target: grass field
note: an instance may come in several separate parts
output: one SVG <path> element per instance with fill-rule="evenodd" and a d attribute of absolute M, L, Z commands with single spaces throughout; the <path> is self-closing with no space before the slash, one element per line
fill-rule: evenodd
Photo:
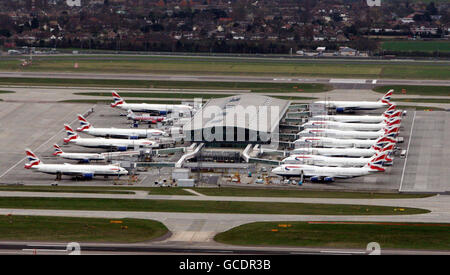
<path fill-rule="evenodd" d="M 4 197 L 0 199 L 0 208 L 41 209 L 76 210 L 130 211 L 161 212 L 207 213 L 231 213 L 254 214 L 277 214 L 300 215 L 394 215 L 417 214 L 427 213 L 430 211 L 423 209 L 395 207 L 356 205 L 322 204 L 294 203 L 241 202 L 237 201 L 208 201 L 166 200 L 99 199 L 57 198 L 38 198 L 16 197 Z"/>
<path fill-rule="evenodd" d="M 16 93 L 14 91 L 10 91 L 0 90 L 0 94 L 11 93 Z"/>
<path fill-rule="evenodd" d="M 433 196 L 428 194 L 409 194 L 387 193 L 351 192 L 326 191 L 292 190 L 253 188 L 249 189 L 245 188 L 188 188 L 208 196 L 237 196 L 260 197 L 282 197 L 305 198 L 342 198 L 365 199 L 385 199 L 418 198 L 423 198 Z M 109 187 L 97 186 L 46 186 L 26 185 L 20 186 L 14 185 L 0 186 L 0 191 L 21 191 L 44 192 L 58 192 L 91 193 L 126 194 L 135 193 L 132 191 L 148 191 L 150 195 L 194 195 L 180 187 L 172 187 L 168 188 L 160 187 L 145 187 L 123 186 L 113 186 Z"/>
<path fill-rule="evenodd" d="M 354 192 L 322 191 L 296 190 L 268 189 L 258 188 L 253 188 L 249 189 L 245 188 L 230 188 L 194 188 L 192 189 L 207 196 L 237 196 L 260 197 L 281 197 L 304 198 L 338 198 L 361 199 L 384 199 L 421 198 L 428 197 L 431 195 L 415 194 L 382 193 Z"/>
<path fill-rule="evenodd" d="M 385 50 L 392 51 L 411 52 L 415 51 L 416 52 L 433 52 L 437 51 L 442 52 L 450 52 L 450 41 L 387 41 L 382 43 L 382 49 Z"/>
<path fill-rule="evenodd" d="M 289 76 L 333 77 L 352 78 L 390 78 L 413 79 L 450 79 L 450 69 L 446 65 L 412 64 L 404 63 L 400 64 L 359 62 L 313 62 L 294 59 L 290 60 L 280 60 L 216 58 L 200 57 L 196 58 L 180 57 L 154 57 L 150 56 L 134 57 L 97 57 L 93 56 L 85 57 L 73 57 L 36 57 L 33 61 L 33 65 L 25 68 L 20 68 L 20 59 L 0 59 L 0 71 L 49 72 L 119 73 L 142 74 L 152 73 L 157 74 L 221 75 L 251 75 L 274 76 L 280 75 Z M 74 63 L 78 63 L 79 68 L 74 68 Z"/>
<path fill-rule="evenodd" d="M 91 193 L 96 193 L 119 194 L 135 194 L 131 191 L 147 191 L 153 195 L 192 195 L 192 193 L 186 191 L 181 188 L 176 188 L 152 187 L 114 186 L 109 187 L 91 186 L 46 186 L 26 185 L 22 186 L 12 185 L 6 186 L 0 186 L 0 191 L 12 191 L 35 192 L 58 192 Z"/>
<path fill-rule="evenodd" d="M 436 111 L 445 111 L 445 109 L 431 106 L 413 106 L 401 105 L 397 105 L 397 108 L 400 109 L 412 109 L 418 111 L 431 111 L 429 110 Z"/>
<path fill-rule="evenodd" d="M 449 104 L 450 102 L 450 96 L 449 99 L 429 98 L 401 98 L 403 99 L 395 98 L 390 99 L 395 102 L 406 102 L 425 103 L 436 103 Z"/>
<path fill-rule="evenodd" d="M 232 94 L 208 93 L 178 93 L 173 92 L 159 93 L 146 93 L 138 92 L 140 93 L 126 92 L 121 92 L 120 95 L 125 98 L 130 98 L 128 97 L 137 98 L 164 98 L 187 99 L 191 99 L 200 98 L 204 100 L 216 98 L 227 97 L 234 95 Z M 92 96 L 100 96 L 111 97 L 111 92 L 81 92 L 79 93 L 74 93 L 75 95 Z M 318 98 L 310 97 L 288 96 L 273 96 L 271 97 L 283 99 L 302 100 L 314 100 Z"/>
<path fill-rule="evenodd" d="M 161 223 L 153 220 L 127 219 L 120 219 L 121 223 L 111 223 L 109 219 L 60 217 L 34 216 L 3 216 L 0 216 L 0 240 L 5 241 L 45 241 L 80 242 L 102 242 L 131 243 L 147 241 L 160 237 L 167 233 L 168 229 Z"/>
<path fill-rule="evenodd" d="M 173 89 L 192 89 L 199 93 L 203 90 L 232 90 L 248 90 L 257 93 L 300 93 L 304 92 L 311 93 L 328 91 L 332 89 L 331 85 L 307 83 L 296 84 L 282 83 L 269 83 L 247 82 L 223 82 L 179 81 L 135 80 L 118 80 L 96 79 L 81 79 L 59 78 L 0 78 L 0 84 L 5 85 L 22 85 L 45 86 L 65 86 L 88 87 L 100 87 L 123 88 L 150 88 Z"/>
<path fill-rule="evenodd" d="M 450 224 L 417 224 L 405 223 L 401 224 L 387 223 L 337 224 L 332 222 L 328 223 L 288 222 L 279 221 L 281 222 L 261 222 L 246 224 L 216 235 L 215 240 L 222 243 L 238 245 L 261 245 L 284 246 L 320 247 L 341 248 L 353 248 L 366 249 L 368 242 L 378 242 L 382 248 L 413 249 L 427 249 L 450 250 Z"/>
<path fill-rule="evenodd" d="M 386 90 L 393 89 L 394 89 L 394 96 L 397 95 L 401 95 L 402 93 L 402 89 L 406 89 L 406 95 L 413 95 L 436 96 L 450 96 L 450 86 L 425 86 L 405 85 L 394 85 L 390 86 L 378 86 L 375 88 L 373 90 L 379 93 L 386 93 Z"/>

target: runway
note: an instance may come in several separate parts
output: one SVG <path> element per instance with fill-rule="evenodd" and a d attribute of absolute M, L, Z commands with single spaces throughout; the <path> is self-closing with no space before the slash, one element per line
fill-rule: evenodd
<path fill-rule="evenodd" d="M 134 80 L 160 80 L 183 81 L 192 81 L 239 82 L 253 82 L 276 83 L 314 83 L 329 84 L 339 89 L 367 89 L 379 85 L 412 85 L 431 86 L 435 85 L 442 86 L 450 86 L 449 80 L 425 80 L 403 79 L 367 79 L 337 78 L 318 78 L 320 77 L 307 78 L 287 76 L 286 77 L 280 76 L 275 77 L 267 76 L 243 76 L 233 75 L 229 76 L 223 75 L 212 75 L 208 76 L 202 75 L 177 75 L 155 74 L 117 74 L 111 73 L 105 74 L 101 73 L 97 74 L 87 73 L 74 73 L 36 72 L 0 72 L 0 77 L 27 78 L 61 78 L 84 79 L 111 79 Z"/>
<path fill-rule="evenodd" d="M 235 246 L 216 243 L 214 245 L 201 243 L 191 243 L 187 244 L 171 243 L 154 242 L 152 243 L 128 244 L 110 244 L 94 243 L 80 243 L 80 255 L 125 254 L 156 254 L 160 255 L 169 254 L 178 254 L 201 255 L 207 254 L 216 255 L 314 255 L 362 255 L 369 254 L 369 251 L 361 249 L 339 249 L 302 247 L 272 247 L 250 246 Z M 70 253 L 65 250 L 67 243 L 56 243 L 18 242 L 2 242 L 0 245 L 0 254 L 28 254 L 26 255 L 66 254 Z M 450 252 L 446 251 L 418 250 L 405 250 L 385 249 L 381 248 L 381 254 L 386 255 L 415 255 L 419 254 L 424 255 L 449 255 Z"/>

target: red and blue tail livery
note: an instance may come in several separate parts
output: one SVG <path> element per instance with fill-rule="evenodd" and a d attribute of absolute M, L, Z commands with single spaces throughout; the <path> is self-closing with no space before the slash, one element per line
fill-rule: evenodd
<path fill-rule="evenodd" d="M 40 160 L 39 159 L 30 149 L 26 149 L 26 155 L 29 162 L 30 163 L 25 164 L 24 168 L 29 169 L 36 165 L 38 165 L 40 164 Z"/>
<path fill-rule="evenodd" d="M 69 125 L 65 124 L 64 126 L 68 137 L 64 139 L 65 144 L 66 143 L 70 142 L 70 141 L 78 138 L 78 133 L 77 135 Z"/>
<path fill-rule="evenodd" d="M 53 155 L 56 156 L 63 153 L 63 152 L 60 146 L 56 144 L 54 144 L 53 147 L 54 147 L 54 151 Z"/>
<path fill-rule="evenodd" d="M 111 102 L 111 107 L 115 107 L 121 104 L 125 103 L 125 102 L 116 91 L 112 91 L 112 94 L 114 102 L 112 104 Z"/>
<path fill-rule="evenodd" d="M 81 132 L 90 128 L 91 126 L 91 125 L 82 115 L 78 114 L 78 119 L 80 123 L 81 127 L 77 128 L 77 131 L 80 132 Z"/>

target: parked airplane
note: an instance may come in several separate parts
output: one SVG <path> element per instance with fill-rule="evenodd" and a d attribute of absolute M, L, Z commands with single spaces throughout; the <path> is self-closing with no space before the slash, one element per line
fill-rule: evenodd
<path fill-rule="evenodd" d="M 340 113 L 348 111 L 363 110 L 373 110 L 394 105 L 390 102 L 391 96 L 395 90 L 390 89 L 378 102 L 362 101 L 318 101 L 314 103 L 325 104 L 327 108 L 332 108 L 336 109 L 336 112 Z"/>
<path fill-rule="evenodd" d="M 382 122 L 386 119 L 390 120 L 396 117 L 402 117 L 402 110 L 395 110 L 396 105 L 392 105 L 381 115 L 325 115 L 319 115 L 311 117 L 309 121 L 332 121 L 350 123 L 378 123 Z"/>
<path fill-rule="evenodd" d="M 374 145 L 380 146 L 384 145 L 389 142 L 392 143 L 397 143 L 394 139 L 384 136 L 382 136 L 375 140 L 369 139 L 370 140 L 358 139 L 340 139 L 329 137 L 323 137 L 317 136 L 319 137 L 302 137 L 293 143 L 309 143 L 313 147 L 341 148 L 369 148 Z"/>
<path fill-rule="evenodd" d="M 24 168 L 39 172 L 57 175 L 57 179 L 60 179 L 61 175 L 67 175 L 75 177 L 81 177 L 85 179 L 91 179 L 95 176 L 115 176 L 119 177 L 122 175 L 127 175 L 128 171 L 123 168 L 116 165 L 75 165 L 66 163 L 64 164 L 45 164 L 30 150 L 26 148 L 26 154 L 29 161 L 24 167 Z"/>
<path fill-rule="evenodd" d="M 332 137 L 346 139 L 376 139 L 381 136 L 385 135 L 389 137 L 394 137 L 398 134 L 399 128 L 398 126 L 394 126 L 390 128 L 385 128 L 381 130 L 375 132 L 371 131 L 348 131 L 332 129 L 317 129 L 311 128 L 305 129 L 298 133 L 298 135 L 303 136 L 310 136 L 311 134 L 315 136 Z"/>
<path fill-rule="evenodd" d="M 159 115 L 165 115 L 173 112 L 177 112 L 185 114 L 190 117 L 192 114 L 193 109 L 191 106 L 178 104 L 179 105 L 167 104 L 158 104 L 138 103 L 130 104 L 125 102 L 116 91 L 112 91 L 112 95 L 115 103 L 111 103 L 111 107 L 117 107 L 124 110 L 130 110 L 138 112 L 142 112 L 155 113 Z"/>
<path fill-rule="evenodd" d="M 133 122 L 145 122 L 155 124 L 166 120 L 166 117 L 160 116 L 152 116 L 148 114 L 146 114 L 136 115 L 133 111 L 129 110 L 127 112 L 127 119 L 129 120 L 133 120 Z"/>
<path fill-rule="evenodd" d="M 384 172 L 385 169 L 375 164 L 373 159 L 372 159 L 362 167 L 331 167 L 325 166 L 325 167 L 309 165 L 284 164 L 273 169 L 272 173 L 285 177 L 304 177 L 309 178 L 313 182 L 323 181 L 327 182 L 331 182 L 338 178 L 349 178 L 362 176 L 370 174 L 377 172 Z"/>
<path fill-rule="evenodd" d="M 64 139 L 64 143 L 72 143 L 79 146 L 97 148 L 105 148 L 112 149 L 120 151 L 125 151 L 129 148 L 133 148 L 137 147 L 142 148 L 151 148 L 158 147 L 158 143 L 154 141 L 146 139 L 126 139 L 88 138 L 80 138 L 73 130 L 69 125 L 65 124 L 65 129 L 68 137 Z"/>
<path fill-rule="evenodd" d="M 292 155 L 282 160 L 282 164 L 304 164 L 318 166 L 343 167 L 362 167 L 368 163 L 369 161 L 373 161 L 374 164 L 383 165 L 388 155 L 387 151 L 383 152 L 379 152 L 370 158 L 338 157 L 333 157 L 318 155 Z"/>
<path fill-rule="evenodd" d="M 127 129 L 111 128 L 96 128 L 91 125 L 83 116 L 79 114 L 78 119 L 81 125 L 77 130 L 77 131 L 85 133 L 93 136 L 104 137 L 122 138 L 135 139 L 142 138 L 155 137 L 168 136 L 167 132 L 157 129 L 135 129 L 131 128 Z"/>
<path fill-rule="evenodd" d="M 348 123 L 332 121 L 309 121 L 301 125 L 305 128 L 324 128 L 329 129 L 346 130 L 369 131 L 378 131 L 386 127 L 399 126 L 401 122 L 401 117 L 397 117 L 390 121 L 385 120 L 385 121 L 381 123 Z"/>
<path fill-rule="evenodd" d="M 388 152 L 394 149 L 394 143 L 387 143 L 383 148 L 374 145 L 370 148 L 366 149 L 356 148 L 297 148 L 292 151 L 293 154 L 308 154 L 329 156 L 354 157 L 371 157 L 379 151 L 384 152 Z"/>
<path fill-rule="evenodd" d="M 76 160 L 80 162 L 88 163 L 93 160 L 98 161 L 103 161 L 106 159 L 104 155 L 99 153 L 69 153 L 63 152 L 63 151 L 59 145 L 55 144 L 52 146 L 54 147 L 54 151 L 53 155 L 56 156 L 67 159 Z"/>

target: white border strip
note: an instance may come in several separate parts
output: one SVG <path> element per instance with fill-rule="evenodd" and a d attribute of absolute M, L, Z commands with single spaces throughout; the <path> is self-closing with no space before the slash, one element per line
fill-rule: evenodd
<path fill-rule="evenodd" d="M 409 139 L 407 149 L 407 153 L 405 159 L 404 165 L 402 173 L 401 181 L 399 189 L 399 192 L 401 192 L 402 187 L 403 183 L 405 170 L 407 162 L 407 160 L 409 153 L 409 149 L 411 142 L 413 129 L 415 120 L 416 114 L 417 111 L 414 111 L 414 115 L 411 127 Z"/>

